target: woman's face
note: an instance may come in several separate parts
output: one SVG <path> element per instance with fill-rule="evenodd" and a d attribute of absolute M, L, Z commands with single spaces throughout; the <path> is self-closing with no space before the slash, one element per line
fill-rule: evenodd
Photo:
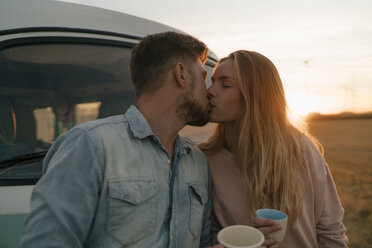
<path fill-rule="evenodd" d="M 228 123 L 233 122 L 237 119 L 240 112 L 242 108 L 242 97 L 240 93 L 234 71 L 234 64 L 232 59 L 227 59 L 218 65 L 214 72 L 211 80 L 212 84 L 208 89 L 208 95 L 210 102 L 211 107 L 209 116 L 211 122 L 220 123 Z"/>

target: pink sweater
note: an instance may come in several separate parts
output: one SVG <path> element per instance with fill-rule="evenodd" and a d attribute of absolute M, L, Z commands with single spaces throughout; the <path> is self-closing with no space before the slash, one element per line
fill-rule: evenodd
<path fill-rule="evenodd" d="M 345 228 L 342 222 L 343 214 L 343 210 L 329 169 L 321 155 L 310 141 L 306 139 L 304 146 L 307 161 L 309 162 L 308 173 L 304 170 L 299 173 L 303 179 L 305 192 L 303 202 L 303 214 L 297 219 L 296 228 L 288 227 L 285 238 L 280 244 L 279 248 L 333 247 L 347 247 L 348 238 L 345 235 Z M 223 148 L 216 153 L 206 155 L 210 164 L 213 186 L 212 194 L 214 214 L 212 217 L 213 223 L 212 230 L 212 234 L 214 238 L 219 230 L 224 227 L 231 225 L 239 224 L 250 225 L 251 221 L 248 215 L 245 207 L 247 203 L 247 188 L 244 184 L 240 174 L 235 156 Z"/>

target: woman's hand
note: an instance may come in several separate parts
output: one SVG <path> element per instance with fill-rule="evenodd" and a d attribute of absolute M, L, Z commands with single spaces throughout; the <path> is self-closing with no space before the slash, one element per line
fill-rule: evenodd
<path fill-rule="evenodd" d="M 274 220 L 268 219 L 256 218 L 253 222 L 252 226 L 256 228 L 262 232 L 265 236 L 271 233 L 281 230 L 283 228 L 278 224 L 273 221 Z M 274 239 L 266 239 L 265 237 L 265 240 L 263 244 L 261 245 L 269 247 L 278 244 L 278 241 Z"/>

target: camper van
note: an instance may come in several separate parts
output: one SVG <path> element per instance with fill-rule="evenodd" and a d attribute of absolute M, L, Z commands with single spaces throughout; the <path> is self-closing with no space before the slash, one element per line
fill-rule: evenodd
<path fill-rule="evenodd" d="M 0 6 L 0 218 L 0 247 L 18 247 L 25 220 L 30 210 L 30 198 L 32 189 L 41 176 L 42 161 L 46 153 L 57 137 L 74 126 L 91 120 L 124 113 L 129 106 L 134 103 L 134 89 L 127 69 L 131 50 L 144 35 L 166 31 L 180 31 L 168 26 L 152 21 L 126 14 L 94 7 L 51 0 L 2 0 Z M 198 142 L 208 136 L 208 127 L 199 129 L 187 127 L 180 133 Z M 218 59 L 211 51 L 206 66 L 209 76 Z M 211 84 L 209 78 L 207 84 Z"/>

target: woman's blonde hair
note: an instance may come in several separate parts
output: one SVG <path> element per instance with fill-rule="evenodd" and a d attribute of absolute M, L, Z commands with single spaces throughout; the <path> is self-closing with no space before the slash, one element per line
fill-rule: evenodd
<path fill-rule="evenodd" d="M 272 62 L 264 56 L 256 52 L 239 50 L 222 59 L 219 63 L 229 59 L 233 60 L 237 82 L 243 101 L 242 110 L 236 124 L 239 131 L 237 150 L 237 160 L 244 180 L 248 188 L 248 198 L 249 202 L 248 211 L 252 216 L 259 208 L 272 208 L 281 210 L 287 213 L 291 224 L 301 215 L 304 189 L 298 174 L 299 167 L 306 168 L 301 143 L 304 134 L 291 124 L 287 116 L 287 105 L 283 86 L 278 71 Z M 226 144 L 224 125 L 219 123 L 214 133 L 207 142 L 199 145 L 205 153 L 214 153 Z"/>

